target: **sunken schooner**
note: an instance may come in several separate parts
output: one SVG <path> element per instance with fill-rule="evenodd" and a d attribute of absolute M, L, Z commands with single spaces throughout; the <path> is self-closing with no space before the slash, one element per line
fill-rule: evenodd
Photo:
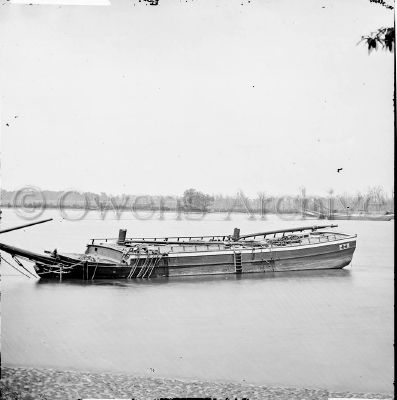
<path fill-rule="evenodd" d="M 127 238 L 127 230 L 121 229 L 117 238 L 91 239 L 84 253 L 63 253 L 56 250 L 40 254 L 0 243 L 0 250 L 10 254 L 17 263 L 24 268 L 21 259 L 32 261 L 37 275 L 43 279 L 76 279 L 83 280 L 106 279 L 123 279 L 168 277 L 211 274 L 236 274 L 344 268 L 351 262 L 356 245 L 356 234 L 337 233 L 323 229 L 337 227 L 337 225 L 319 225 L 277 230 L 241 235 L 239 229 L 235 228 L 233 235 L 160 237 L 146 238 Z"/>

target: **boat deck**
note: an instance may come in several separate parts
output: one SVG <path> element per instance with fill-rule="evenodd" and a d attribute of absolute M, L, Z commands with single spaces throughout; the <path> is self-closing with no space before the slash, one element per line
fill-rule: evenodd
<path fill-rule="evenodd" d="M 89 248 L 96 247 L 106 248 L 129 254 L 138 253 L 156 253 L 160 254 L 200 252 L 259 248 L 296 247 L 336 241 L 349 238 L 355 238 L 357 235 L 353 235 L 330 232 L 318 232 L 314 232 L 297 235 L 274 236 L 270 238 L 265 238 L 253 240 L 249 239 L 242 239 L 236 242 L 229 240 L 220 240 L 221 236 L 179 237 L 149 238 L 127 238 L 123 244 L 118 244 L 116 239 L 92 239 L 92 243 L 88 246 Z"/>

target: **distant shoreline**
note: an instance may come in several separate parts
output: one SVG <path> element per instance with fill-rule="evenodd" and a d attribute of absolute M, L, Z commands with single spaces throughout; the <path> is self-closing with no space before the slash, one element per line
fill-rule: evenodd
<path fill-rule="evenodd" d="M 165 208 L 135 207 L 136 208 L 128 207 L 121 207 L 116 210 L 111 207 L 97 208 L 93 207 L 87 208 L 83 206 L 65 205 L 61 209 L 68 210 L 72 210 L 80 211 L 85 210 L 89 212 L 137 212 L 141 211 L 157 213 L 174 213 L 195 214 L 199 215 L 206 214 L 215 214 L 219 213 L 226 214 L 242 214 L 265 215 L 269 214 L 296 215 L 301 215 L 303 211 L 297 210 L 278 211 L 272 210 L 266 210 L 254 209 L 248 210 L 239 208 L 231 210 L 229 209 L 219 209 L 197 210 Z M 371 216 L 389 215 L 393 215 L 395 213 L 387 210 L 373 211 L 351 210 L 350 211 L 342 210 L 334 210 L 334 213 L 345 215 L 359 214 Z M 57 205 L 46 205 L 42 210 L 58 210 L 61 208 Z M 0 205 L 1 209 L 19 209 L 19 207 L 8 205 Z M 310 215 L 305 215 L 306 218 L 317 219 Z M 40 209 L 40 206 L 33 206 L 32 209 Z M 306 210 L 308 213 L 312 211 L 308 209 Z"/>
<path fill-rule="evenodd" d="M 296 195 L 274 195 L 258 192 L 257 196 L 252 198 L 245 196 L 241 191 L 232 196 L 219 194 L 207 194 L 194 189 L 188 189 L 181 195 L 138 195 L 124 194 L 114 195 L 103 193 L 69 191 L 53 191 L 30 187 L 26 187 L 16 191 L 1 190 L 0 207 L 5 208 L 15 208 L 19 207 L 27 212 L 31 212 L 37 209 L 41 210 L 48 209 L 98 211 L 103 212 L 112 211 L 116 213 L 127 212 L 167 212 L 201 214 L 212 213 L 242 213 L 259 215 L 270 214 L 300 214 L 304 213 L 325 216 L 331 213 L 355 213 L 366 212 L 372 214 L 379 214 L 394 213 L 394 195 L 390 196 L 379 187 L 370 189 L 365 193 L 347 194 L 340 195 L 330 192 L 327 196 L 307 195 L 304 188 Z"/>
<path fill-rule="evenodd" d="M 260 210 L 251 210 L 249 211 L 241 209 L 227 210 L 228 209 L 199 211 L 195 210 L 162 209 L 152 208 L 144 208 L 146 207 L 132 209 L 127 207 L 116 210 L 112 208 L 103 208 L 105 209 L 78 207 L 65 205 L 61 210 L 74 211 L 86 211 L 87 214 L 92 212 L 101 213 L 137 213 L 144 212 L 156 214 L 168 214 L 172 213 L 177 215 L 182 214 L 196 215 L 217 214 L 229 215 L 236 214 L 242 214 L 258 216 L 275 215 L 279 214 L 282 215 L 300 215 L 303 213 L 296 211 L 286 211 L 276 213 L 274 210 L 263 212 Z M 48 206 L 42 211 L 51 210 L 60 210 L 60 208 L 56 206 Z M 20 207 L 8 206 L 1 206 L 1 209 L 17 209 Z M 306 216 L 305 219 L 315 219 L 310 216 Z M 38 211 L 41 207 L 36 207 Z M 383 213 L 379 214 L 383 216 Z"/>
<path fill-rule="evenodd" d="M 322 389 L 279 387 L 217 381 L 191 380 L 154 377 L 142 377 L 126 374 L 92 372 L 20 367 L 9 367 L 3 365 L 1 383 L 2 399 L 6 400 L 23 399 L 54 399 L 75 400 L 79 398 L 123 398 L 128 397 L 138 399 L 179 397 L 180 398 L 192 397 L 201 398 L 205 397 L 218 398 L 247 398 L 251 400 L 261 399 L 300 400 L 327 400 L 331 397 L 338 397 L 384 399 L 389 399 L 393 397 L 392 393 L 359 393 L 330 391 Z"/>

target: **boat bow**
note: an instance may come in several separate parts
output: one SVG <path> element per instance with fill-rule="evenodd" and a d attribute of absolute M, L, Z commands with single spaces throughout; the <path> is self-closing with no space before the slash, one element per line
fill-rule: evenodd
<path fill-rule="evenodd" d="M 33 252 L 23 249 L 12 246 L 6 244 L 0 243 L 0 251 L 3 251 L 9 254 L 14 257 L 15 256 L 21 257 L 29 260 L 53 265 L 59 263 L 59 259 L 52 257 L 54 256 L 48 256 Z"/>

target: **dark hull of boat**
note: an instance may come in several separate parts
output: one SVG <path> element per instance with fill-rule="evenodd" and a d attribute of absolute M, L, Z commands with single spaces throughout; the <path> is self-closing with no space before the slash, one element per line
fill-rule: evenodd
<path fill-rule="evenodd" d="M 373 221 L 389 221 L 394 219 L 394 214 L 385 214 L 381 215 L 369 214 L 333 214 L 327 215 L 322 213 L 311 211 L 305 211 L 304 215 L 307 217 L 330 220 L 350 220 Z"/>
<path fill-rule="evenodd" d="M 332 215 L 329 217 L 327 217 L 327 219 L 332 220 L 352 220 L 371 221 L 389 221 L 393 219 L 394 219 L 394 217 L 390 215 Z"/>
<path fill-rule="evenodd" d="M 139 266 L 131 266 L 124 264 L 99 264 L 91 262 L 83 263 L 61 270 L 55 266 L 50 266 L 37 262 L 35 266 L 36 273 L 43 279 L 55 279 L 59 280 L 70 279 L 88 280 L 105 279 L 122 279 L 170 277 L 193 275 L 258 273 L 343 268 L 351 262 L 356 245 L 356 239 L 350 239 L 331 243 L 324 243 L 315 245 L 253 249 L 244 249 L 239 252 L 231 250 L 208 251 L 187 253 L 175 253 L 163 258 L 155 268 L 145 268 L 145 259 L 140 260 Z"/>

